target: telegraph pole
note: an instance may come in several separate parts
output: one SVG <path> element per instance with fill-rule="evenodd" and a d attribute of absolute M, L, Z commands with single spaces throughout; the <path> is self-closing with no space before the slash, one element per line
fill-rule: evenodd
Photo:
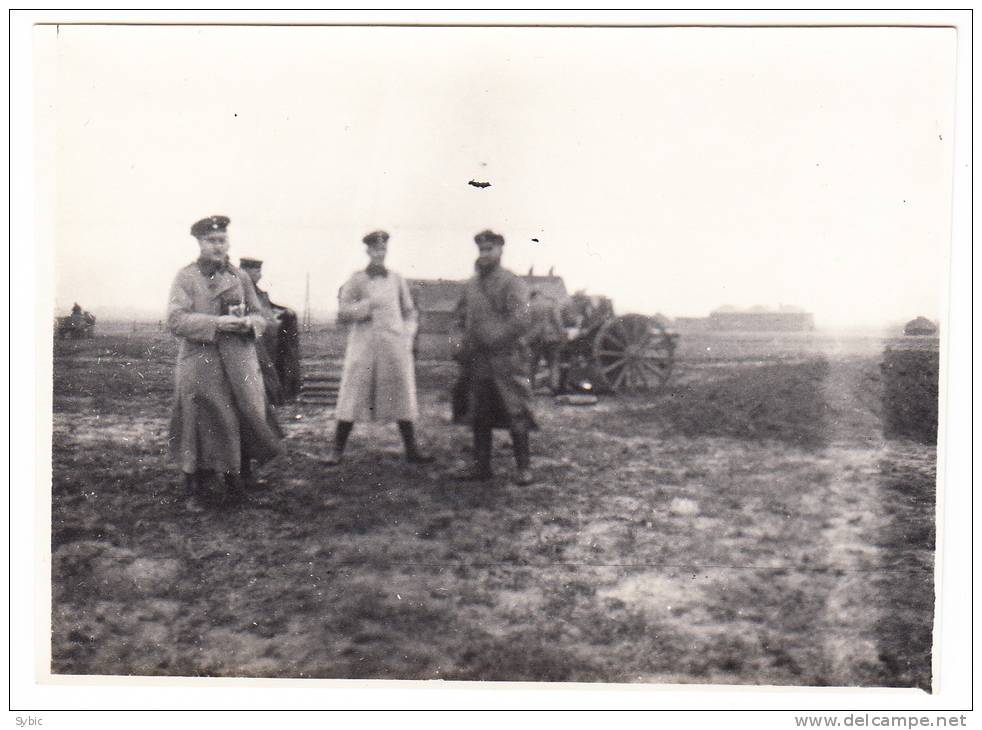
<path fill-rule="evenodd" d="M 309 333 L 311 329 L 310 297 L 310 285 L 309 272 L 307 272 L 306 277 L 305 302 L 302 327 L 305 333 Z"/>

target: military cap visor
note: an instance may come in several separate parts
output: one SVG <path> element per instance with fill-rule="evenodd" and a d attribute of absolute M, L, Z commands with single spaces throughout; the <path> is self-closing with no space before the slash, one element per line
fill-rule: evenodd
<path fill-rule="evenodd" d="M 257 269 L 261 269 L 262 267 L 263 261 L 258 259 L 250 258 L 240 258 L 240 268 Z"/>
<path fill-rule="evenodd" d="M 474 239 L 477 244 L 488 242 L 497 245 L 504 245 L 505 241 L 503 236 L 490 230 L 485 230 L 475 235 Z"/>
<path fill-rule="evenodd" d="M 387 242 L 389 238 L 389 234 L 385 231 L 379 230 L 370 233 L 363 237 L 362 242 L 366 245 L 370 246 L 374 245 L 383 244 Z"/>
<path fill-rule="evenodd" d="M 225 216 L 210 216 L 194 223 L 191 228 L 191 235 L 198 239 L 211 233 L 225 232 L 230 222 L 229 218 Z"/>

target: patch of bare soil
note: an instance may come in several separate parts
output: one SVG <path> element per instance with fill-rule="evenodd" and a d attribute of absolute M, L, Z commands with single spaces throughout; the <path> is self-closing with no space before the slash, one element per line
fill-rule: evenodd
<path fill-rule="evenodd" d="M 464 458 L 470 434 L 449 423 L 446 391 L 454 370 L 447 364 L 420 365 L 421 435 L 440 460 L 431 468 L 405 464 L 394 425 L 357 426 L 346 463 L 332 471 L 308 456 L 325 450 L 334 426 L 330 412 L 305 405 L 280 409 L 290 451 L 266 470 L 272 485 L 241 508 L 189 511 L 176 470 L 163 458 L 172 377 L 166 344 L 98 339 L 56 352 L 52 512 L 52 668 L 55 673 L 498 680 L 929 686 L 933 594 L 933 449 L 914 440 L 884 437 L 880 356 L 846 356 L 834 349 L 784 361 L 692 363 L 656 399 L 605 398 L 593 408 L 563 407 L 544 397 L 535 403 L 541 430 L 532 436 L 537 483 L 522 489 L 507 481 L 512 465 L 506 434 L 496 434 L 495 480 L 488 485 L 458 484 L 449 474 Z M 337 351 L 334 341 L 312 343 L 324 353 Z"/>

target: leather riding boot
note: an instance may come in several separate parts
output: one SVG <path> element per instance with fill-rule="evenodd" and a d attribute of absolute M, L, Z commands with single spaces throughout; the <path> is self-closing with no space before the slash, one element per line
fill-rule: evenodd
<path fill-rule="evenodd" d="M 245 486 L 241 474 L 234 472 L 227 472 L 225 475 L 226 490 L 223 502 L 231 505 L 240 504 L 246 500 Z"/>
<path fill-rule="evenodd" d="M 528 429 L 522 428 L 511 429 L 511 435 L 514 453 L 517 469 L 515 478 L 515 482 L 520 485 L 524 486 L 532 483 L 533 477 L 530 467 L 530 446 Z"/>
<path fill-rule="evenodd" d="M 226 491 L 226 484 L 222 474 L 209 470 L 199 470 L 193 476 L 196 498 L 210 504 L 215 504 L 222 501 Z"/>
<path fill-rule="evenodd" d="M 353 422 L 349 421 L 338 421 L 336 427 L 334 444 L 328 456 L 323 462 L 329 466 L 334 466 L 341 463 L 348 438 L 353 428 Z"/>
<path fill-rule="evenodd" d="M 242 486 L 247 489 L 256 488 L 256 480 L 252 470 L 251 459 L 243 455 L 241 462 L 240 475 Z"/>
<path fill-rule="evenodd" d="M 404 445 L 406 458 L 409 463 L 422 464 L 434 462 L 434 457 L 427 453 L 423 452 L 419 449 L 415 437 L 413 421 L 402 420 L 398 422 L 398 426 Z"/>
<path fill-rule="evenodd" d="M 467 481 L 486 481 L 493 477 L 491 466 L 492 432 L 490 428 L 484 427 L 475 427 L 473 432 L 474 452 L 475 463 L 458 474 L 458 478 Z"/>

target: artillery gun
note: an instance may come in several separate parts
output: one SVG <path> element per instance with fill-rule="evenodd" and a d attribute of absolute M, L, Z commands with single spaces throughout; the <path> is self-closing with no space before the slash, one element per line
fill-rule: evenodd
<path fill-rule="evenodd" d="M 659 390 L 668 381 L 674 366 L 678 335 L 669 328 L 667 319 L 659 315 L 649 316 L 633 313 L 617 315 L 609 298 L 577 292 L 569 298 L 569 306 L 575 325 L 568 330 L 569 336 L 562 351 L 561 362 L 564 387 L 569 390 L 591 390 L 597 392 L 630 392 Z"/>
<path fill-rule="evenodd" d="M 570 296 L 560 276 L 534 276 L 531 272 L 524 278 L 530 289 L 559 304 L 566 327 L 566 340 L 561 349 L 560 364 L 562 390 L 577 392 L 615 392 L 654 391 L 664 386 L 673 371 L 678 335 L 670 330 L 666 317 L 635 314 L 616 315 L 610 298 L 578 292 Z M 451 359 L 449 340 L 454 323 L 454 310 L 463 293 L 465 282 L 457 280 L 416 280 L 409 281 L 420 317 L 416 350 L 421 358 Z"/>

